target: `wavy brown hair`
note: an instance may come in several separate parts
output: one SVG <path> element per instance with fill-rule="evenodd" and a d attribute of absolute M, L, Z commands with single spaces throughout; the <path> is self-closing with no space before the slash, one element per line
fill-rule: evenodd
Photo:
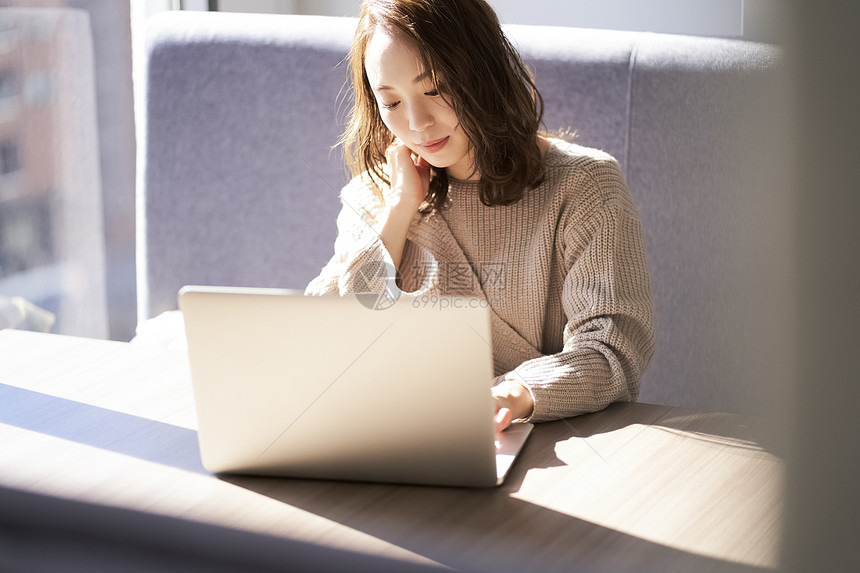
<path fill-rule="evenodd" d="M 365 70 L 364 60 L 367 45 L 375 30 L 382 28 L 414 43 L 437 88 L 455 112 L 473 153 L 475 168 L 480 176 L 480 199 L 486 205 L 505 205 L 519 201 L 526 189 L 539 184 L 543 178 L 543 161 L 536 138 L 543 114 L 543 101 L 529 72 L 504 34 L 494 11 L 484 0 L 364 0 L 351 50 L 348 58 L 353 90 L 353 106 L 347 128 L 340 141 L 353 176 L 367 172 L 379 189 L 379 182 L 390 183 L 382 168 L 386 162 L 386 150 L 395 139 L 383 122 Z M 445 169 L 432 168 L 429 194 L 420 210 L 424 211 L 441 207 L 447 194 L 448 178 Z"/>

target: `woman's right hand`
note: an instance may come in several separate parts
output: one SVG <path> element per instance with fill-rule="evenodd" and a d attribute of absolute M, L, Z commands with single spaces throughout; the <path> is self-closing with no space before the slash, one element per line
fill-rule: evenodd
<path fill-rule="evenodd" d="M 410 220 L 427 195 L 429 189 L 430 169 L 430 164 L 420 156 L 413 156 L 412 151 L 400 139 L 396 139 L 386 152 L 387 160 L 390 170 L 390 187 L 385 198 L 389 212 L 393 210 L 407 214 Z"/>
<path fill-rule="evenodd" d="M 385 202 L 385 220 L 380 231 L 380 237 L 396 268 L 399 270 L 409 228 L 417 212 L 429 189 L 430 165 L 421 157 L 414 158 L 410 149 L 398 139 L 386 151 L 390 172 L 390 187 L 384 194 Z"/>

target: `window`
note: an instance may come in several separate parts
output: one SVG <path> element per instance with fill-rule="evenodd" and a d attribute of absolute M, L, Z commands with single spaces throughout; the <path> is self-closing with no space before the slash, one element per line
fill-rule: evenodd
<path fill-rule="evenodd" d="M 49 264 L 54 259 L 51 202 L 49 197 L 38 197 L 33 199 L 25 198 L 3 204 L 0 210 L 0 246 L 0 278 L 7 277 Z"/>
<path fill-rule="evenodd" d="M 0 100 L 17 95 L 18 91 L 17 83 L 14 72 L 10 69 L 0 69 Z"/>
<path fill-rule="evenodd" d="M 99 165 L 100 136 L 98 121 L 94 57 L 94 35 L 86 11 L 58 9 L 8 12 L 0 29 L 0 298 L 21 298 L 56 315 L 53 332 L 103 338 L 108 335 L 102 183 Z M 133 184 L 122 189 L 132 195 Z"/>
<path fill-rule="evenodd" d="M 0 176 L 10 174 L 16 172 L 21 168 L 19 159 L 18 146 L 15 140 L 8 139 L 4 141 L 0 141 Z"/>

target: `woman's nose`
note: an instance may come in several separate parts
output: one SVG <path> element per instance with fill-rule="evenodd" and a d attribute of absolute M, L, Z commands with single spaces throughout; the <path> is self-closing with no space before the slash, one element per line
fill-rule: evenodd
<path fill-rule="evenodd" d="M 423 131 L 428 127 L 433 124 L 434 120 L 432 113 L 424 106 L 418 105 L 411 107 L 409 117 L 409 124 L 410 130 L 417 132 Z"/>

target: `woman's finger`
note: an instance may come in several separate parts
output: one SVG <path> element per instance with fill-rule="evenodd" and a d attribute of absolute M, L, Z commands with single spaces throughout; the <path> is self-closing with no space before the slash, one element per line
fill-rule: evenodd
<path fill-rule="evenodd" d="M 512 422 L 512 413 L 510 409 L 502 407 L 498 410 L 496 414 L 494 419 L 496 432 L 500 432 L 509 427 Z"/>

